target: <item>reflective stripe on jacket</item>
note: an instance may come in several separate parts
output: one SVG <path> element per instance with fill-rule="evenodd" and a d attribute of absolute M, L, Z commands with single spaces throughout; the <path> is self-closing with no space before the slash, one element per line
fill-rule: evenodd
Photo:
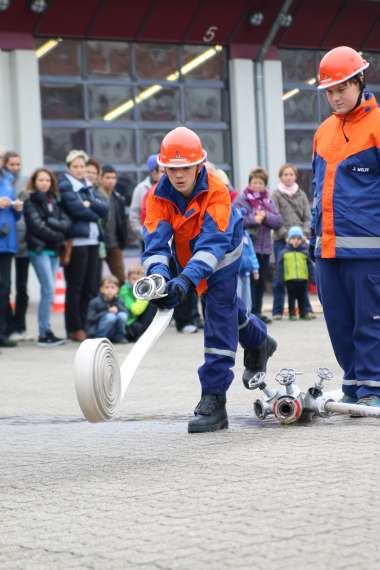
<path fill-rule="evenodd" d="M 346 115 L 334 114 L 324 121 L 316 132 L 314 139 L 313 173 L 314 197 L 312 229 L 316 239 L 316 255 L 323 258 L 380 258 L 380 110 L 373 95 L 365 92 L 362 103 L 353 111 Z"/>
<path fill-rule="evenodd" d="M 190 198 L 186 200 L 170 183 L 168 177 L 164 175 L 147 200 L 147 212 L 144 227 L 145 250 L 142 257 L 147 274 L 157 271 L 169 278 L 169 262 L 171 255 L 175 258 L 180 271 L 196 285 L 199 293 L 203 293 L 207 288 L 206 279 L 215 271 L 232 263 L 240 258 L 242 249 L 242 218 L 232 205 L 227 187 L 214 176 L 203 168 L 199 174 Z M 168 244 L 173 237 L 172 246 Z"/>

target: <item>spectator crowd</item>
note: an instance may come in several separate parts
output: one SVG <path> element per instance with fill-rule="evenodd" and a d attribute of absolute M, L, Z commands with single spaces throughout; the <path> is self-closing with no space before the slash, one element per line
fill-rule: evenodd
<path fill-rule="evenodd" d="M 133 239 L 143 249 L 143 230 L 147 196 L 164 174 L 154 154 L 147 159 L 147 177 L 134 188 L 130 201 L 119 180 L 117 170 L 110 164 L 101 165 L 80 149 L 68 152 L 64 171 L 57 176 L 45 167 L 38 168 L 27 178 L 21 175 L 22 167 L 21 158 L 17 152 L 0 150 L 0 347 L 14 347 L 20 342 L 36 339 L 40 347 L 56 346 L 64 343 L 66 339 L 57 337 L 51 327 L 51 313 L 58 267 L 63 267 L 66 284 L 64 319 L 67 339 L 81 343 L 85 338 L 106 337 L 117 343 L 135 342 L 149 326 L 156 312 L 156 305 L 134 298 L 133 285 L 144 273 L 141 265 L 134 263 L 125 268 L 124 250 Z M 240 192 L 233 188 L 226 173 L 207 161 L 206 169 L 213 172 L 229 188 L 231 200 L 242 216 L 245 229 L 238 287 L 238 294 L 250 310 L 266 323 L 282 319 L 285 314 L 285 292 L 288 296 L 288 315 L 290 320 L 315 318 L 308 295 L 308 284 L 313 281 L 313 267 L 306 250 L 310 232 L 311 212 L 306 193 L 297 185 L 297 168 L 291 164 L 280 166 L 278 187 L 272 191 L 268 188 L 268 173 L 259 166 L 249 172 L 247 187 Z M 192 334 L 203 328 L 202 304 L 193 288 L 174 312 L 174 324 L 179 332 Z M 28 308 L 28 277 L 31 265 L 40 286 L 40 298 L 38 308 L 38 332 L 35 336 L 26 330 L 26 316 Z M 272 316 L 263 314 L 263 296 L 271 274 L 274 259 Z M 11 304 L 11 290 L 15 295 Z"/>

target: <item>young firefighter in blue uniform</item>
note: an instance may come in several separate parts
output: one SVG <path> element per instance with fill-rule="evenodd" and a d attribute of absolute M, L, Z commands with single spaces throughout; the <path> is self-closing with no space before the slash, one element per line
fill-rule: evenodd
<path fill-rule="evenodd" d="M 201 399 L 194 411 L 195 418 L 189 421 L 188 433 L 214 431 L 228 427 L 226 407 L 226 393 L 233 379 L 233 368 L 238 341 L 244 349 L 244 359 L 245 369 L 242 382 L 249 388 L 249 381 L 257 371 L 265 370 L 268 359 L 276 349 L 277 343 L 267 335 L 265 325 L 253 315 L 248 315 L 244 305 L 236 293 L 242 246 L 243 229 L 241 216 L 232 205 L 227 187 L 212 174 L 207 172 L 203 164 L 207 156 L 196 133 L 184 127 L 178 127 L 167 134 L 162 141 L 158 163 L 165 168 L 165 173 L 147 200 L 147 212 L 144 227 L 145 250 L 142 256 L 146 274 L 160 273 L 167 281 L 167 296 L 155 302 L 162 308 L 173 308 L 183 300 L 191 288 L 196 288 L 198 293 L 205 296 L 205 328 L 204 333 L 205 361 L 198 370 L 202 391 Z M 169 259 L 174 256 L 179 273 L 174 279 L 169 270 Z"/>
<path fill-rule="evenodd" d="M 313 164 L 315 195 L 312 228 L 314 236 L 318 291 L 323 306 L 325 318 L 335 355 L 344 372 L 343 383 L 344 401 L 379 407 L 380 402 L 380 110 L 373 95 L 365 90 L 364 71 L 369 65 L 358 52 L 347 46 L 341 46 L 329 51 L 321 60 L 319 88 L 326 90 L 328 102 L 335 112 L 321 124 L 315 135 Z"/>

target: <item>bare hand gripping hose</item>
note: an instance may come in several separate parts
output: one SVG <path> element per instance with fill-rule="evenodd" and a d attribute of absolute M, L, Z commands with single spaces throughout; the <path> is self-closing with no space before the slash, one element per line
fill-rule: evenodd
<path fill-rule="evenodd" d="M 124 397 L 127 389 L 139 365 L 148 351 L 155 343 L 168 326 L 173 314 L 172 310 L 158 310 L 150 326 L 133 347 L 120 367 L 118 363 L 112 343 L 107 338 L 88 339 L 81 343 L 74 359 L 75 385 L 78 402 L 86 419 L 91 422 L 101 422 L 113 419 Z M 159 274 L 139 279 L 134 286 L 134 293 L 137 298 L 147 300 L 164 297 L 165 281 Z"/>

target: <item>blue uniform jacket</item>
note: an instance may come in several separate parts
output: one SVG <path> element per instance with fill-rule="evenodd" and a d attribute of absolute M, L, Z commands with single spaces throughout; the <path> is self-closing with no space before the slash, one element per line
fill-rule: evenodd
<path fill-rule="evenodd" d="M 0 208 L 0 253 L 17 253 L 17 242 L 16 221 L 20 218 L 21 214 L 15 211 L 13 207 L 9 207 L 5 208 Z M 3 170 L 0 170 L 0 197 L 7 197 L 13 201 L 16 199 L 16 194 L 13 185 L 13 175 Z"/>
<path fill-rule="evenodd" d="M 190 198 L 186 200 L 171 184 L 168 178 L 165 174 L 147 200 L 147 212 L 144 227 L 145 250 L 142 257 L 147 274 L 158 272 L 170 279 L 169 261 L 172 255 L 177 263 L 179 269 L 197 288 L 198 293 L 204 293 L 207 288 L 206 280 L 214 272 L 235 262 L 241 256 L 243 228 L 242 217 L 232 205 L 228 189 L 219 179 L 203 168 L 199 174 Z"/>

